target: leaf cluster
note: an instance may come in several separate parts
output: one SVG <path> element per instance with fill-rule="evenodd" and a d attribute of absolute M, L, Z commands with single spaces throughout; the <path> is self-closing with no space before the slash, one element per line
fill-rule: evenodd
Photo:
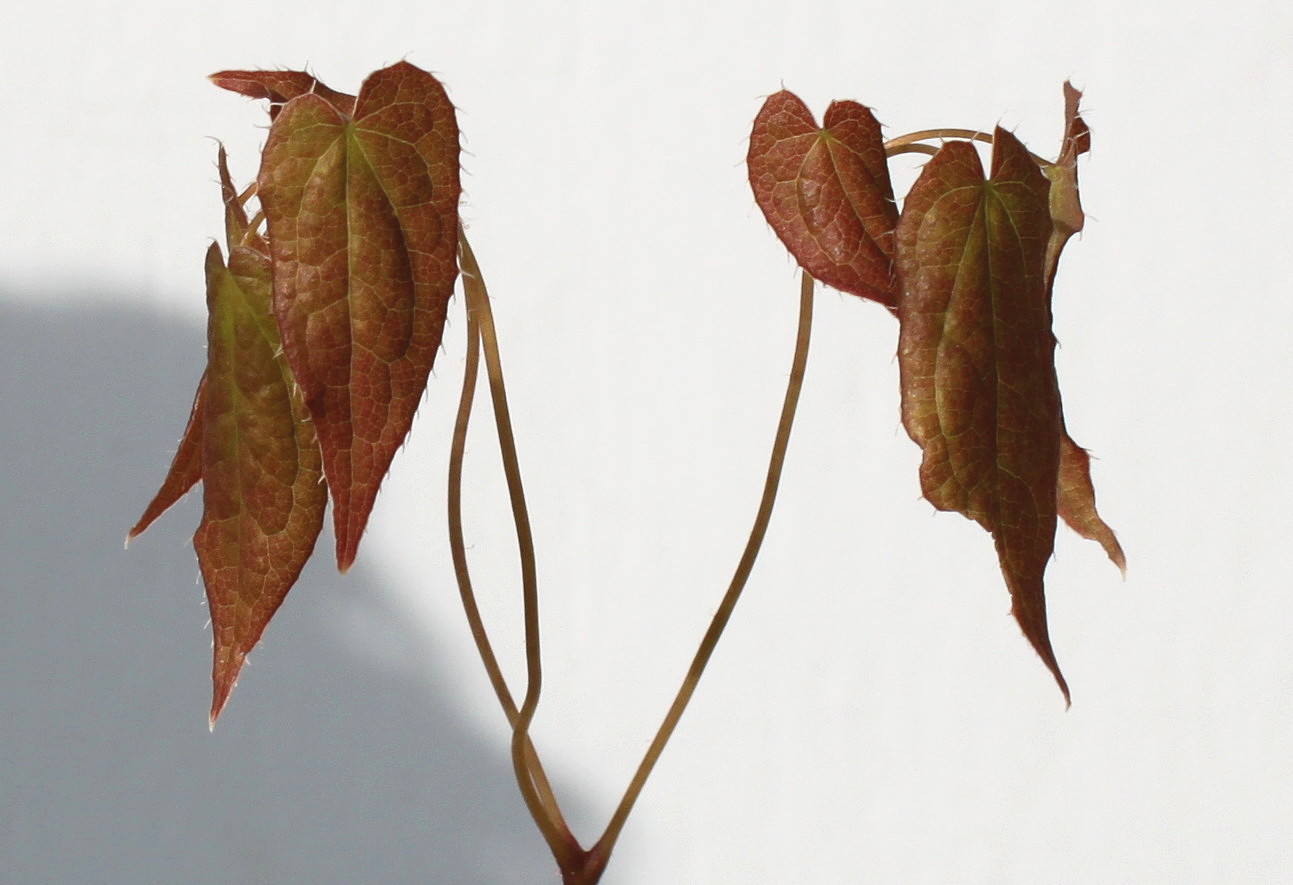
<path fill-rule="evenodd" d="M 1033 156 L 1014 135 L 998 127 L 991 135 L 960 130 L 928 130 L 885 143 L 872 111 L 853 101 L 833 101 L 819 126 L 800 98 L 785 90 L 768 97 L 755 121 L 746 163 L 757 204 L 785 246 L 807 272 L 840 290 L 885 305 L 899 320 L 898 354 L 903 426 L 923 451 L 920 478 L 923 494 L 937 509 L 963 513 L 992 534 L 1016 619 L 1068 699 L 1069 693 L 1050 642 L 1045 609 L 1044 572 L 1052 554 L 1058 517 L 1085 537 L 1097 540 L 1120 569 L 1126 565 L 1115 535 L 1097 514 L 1087 455 L 1066 432 L 1055 370 L 1051 302 L 1060 251 L 1083 224 L 1076 169 L 1078 157 L 1090 149 L 1090 132 L 1079 114 L 1079 91 L 1065 83 L 1065 130 L 1059 157 L 1052 163 Z M 887 157 L 909 150 L 932 154 L 898 211 L 888 171 Z M 992 144 L 991 169 L 985 174 L 974 140 Z"/>
<path fill-rule="evenodd" d="M 242 196 L 234 192 L 222 147 L 218 159 L 226 222 L 227 266 L 217 244 L 207 250 L 208 364 L 170 473 L 129 537 L 139 533 L 199 480 L 203 482 L 203 516 L 194 540 L 212 617 L 214 645 L 212 725 L 226 703 L 244 661 L 311 555 L 331 499 L 338 568 L 344 572 L 352 565 L 383 478 L 410 427 L 438 350 L 458 271 L 459 134 L 453 108 L 439 81 L 409 63 L 399 63 L 370 75 L 357 97 L 333 91 L 302 71 L 226 71 L 211 77 L 218 86 L 269 102 L 270 129 L 255 187 Z M 250 221 L 244 205 L 253 192 L 261 210 Z"/>
<path fill-rule="evenodd" d="M 449 302 L 461 271 L 468 318 L 466 370 L 450 461 L 448 526 L 455 573 L 474 641 L 512 730 L 512 757 L 518 785 L 568 884 L 597 882 L 630 811 L 690 699 L 751 573 L 771 517 L 807 361 L 815 280 L 881 305 L 897 319 L 902 424 L 921 449 L 920 487 L 936 509 L 960 512 L 992 534 L 1015 619 L 1068 700 L 1069 694 L 1048 634 L 1044 580 L 1059 520 L 1101 545 L 1120 569 L 1126 564 L 1117 539 L 1097 513 L 1087 454 L 1067 433 L 1055 369 L 1051 306 L 1061 250 L 1083 224 L 1076 163 L 1091 145 L 1076 89 L 1065 83 L 1065 132 L 1055 161 L 1038 158 L 1008 131 L 928 130 L 885 141 L 872 111 L 855 101 L 832 102 L 820 126 L 802 100 L 785 90 L 768 97 L 753 123 L 746 163 L 755 201 L 803 272 L 794 358 L 760 505 L 744 552 L 681 687 L 600 839 L 587 850 L 571 835 L 528 733 L 542 684 L 535 557 L 484 276 L 459 225 L 459 134 L 454 109 L 436 78 L 403 61 L 369 76 L 356 96 L 334 91 L 302 71 L 227 71 L 212 76 L 215 85 L 267 103 L 271 122 L 255 184 L 238 192 L 221 147 L 217 159 L 225 221 L 225 247 L 212 243 L 205 256 L 208 361 L 170 471 L 129 537 L 138 535 L 200 480 L 204 509 L 194 540 L 214 629 L 212 726 L 228 700 L 242 665 L 312 555 L 330 503 L 339 570 L 352 565 L 383 479 L 409 430 L 439 348 Z M 525 622 L 526 688 L 518 703 L 498 665 L 472 592 L 461 525 L 461 467 L 482 350 L 517 533 Z M 887 162 L 905 151 L 931 156 L 899 207 Z M 992 145 L 986 172 L 975 142 Z"/>

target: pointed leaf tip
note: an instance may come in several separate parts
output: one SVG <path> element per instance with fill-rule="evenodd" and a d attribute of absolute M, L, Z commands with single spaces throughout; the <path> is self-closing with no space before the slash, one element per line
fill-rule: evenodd
<path fill-rule="evenodd" d="M 193 540 L 207 594 L 213 629 L 213 702 L 212 723 L 226 704 L 248 652 L 256 645 L 311 554 L 322 525 L 328 490 L 321 480 L 321 459 L 312 426 L 282 358 L 277 330 L 270 310 L 271 274 L 269 258 L 250 248 L 234 247 L 227 267 L 216 244 L 207 253 L 208 376 L 202 411 L 204 515 Z"/>
<path fill-rule="evenodd" d="M 437 353 L 457 274 L 456 237 L 460 191 L 457 122 L 446 92 L 434 77 L 405 62 L 373 73 L 364 83 L 351 117 L 316 95 L 303 94 L 288 102 L 271 127 L 258 180 L 258 193 L 268 226 L 274 269 L 274 308 L 286 358 L 301 389 L 317 432 L 332 498 L 338 568 L 345 572 L 354 559 L 382 480 L 409 429 Z"/>
<path fill-rule="evenodd" d="M 805 104 L 794 94 L 784 90 L 768 97 L 754 121 L 747 158 L 749 179 L 756 201 L 768 222 L 799 264 L 813 277 L 844 292 L 880 302 L 891 309 L 897 304 L 893 275 L 893 232 L 898 219 L 880 126 L 869 109 L 853 101 L 833 101 L 820 128 Z"/>
<path fill-rule="evenodd" d="M 995 132 L 991 178 L 985 181 L 978 153 L 968 141 L 949 141 L 927 164 L 908 195 L 897 230 L 897 266 L 901 283 L 899 353 L 903 423 L 909 435 L 922 447 L 921 484 L 925 497 L 939 509 L 962 512 L 992 533 L 1015 619 L 1068 698 L 1068 690 L 1051 646 L 1046 621 L 1044 574 L 1054 545 L 1062 426 L 1045 264 L 1051 228 L 1047 180 L 1020 141 L 999 127 Z"/>
<path fill-rule="evenodd" d="M 271 120 L 275 119 L 285 104 L 292 99 L 302 95 L 312 94 L 320 97 L 334 106 L 340 112 L 348 115 L 353 112 L 355 97 L 331 89 L 308 73 L 301 71 L 229 70 L 209 75 L 208 79 L 216 86 L 251 98 L 267 100 L 270 104 L 269 111 Z"/>
<path fill-rule="evenodd" d="M 202 477 L 202 417 L 204 394 L 207 378 L 205 371 L 197 386 L 189 418 L 171 465 L 161 487 L 136 523 L 127 534 L 126 544 L 145 531 L 158 517 L 172 506 L 190 490 Z"/>
<path fill-rule="evenodd" d="M 1061 446 L 1061 463 L 1058 488 L 1058 511 L 1060 516 L 1070 528 L 1084 538 L 1098 542 L 1109 558 L 1119 569 L 1125 579 L 1126 573 L 1126 561 L 1124 552 L 1113 531 L 1097 513 L 1094 489 L 1090 474 L 1090 456 L 1065 433 Z"/>

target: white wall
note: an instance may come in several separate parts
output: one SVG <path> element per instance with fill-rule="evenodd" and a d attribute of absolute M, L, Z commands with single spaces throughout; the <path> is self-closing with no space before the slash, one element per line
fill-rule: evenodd
<path fill-rule="evenodd" d="M 344 579 L 313 566 L 267 633 L 214 736 L 205 733 L 209 643 L 188 535 L 199 517 L 195 495 L 124 554 L 119 541 L 163 475 L 202 362 L 201 253 L 221 229 L 212 137 L 229 146 L 236 179 L 250 180 L 264 133 L 262 108 L 203 81 L 219 68 L 308 66 L 338 90 L 402 56 L 441 75 L 458 107 L 467 149 L 464 214 L 494 297 L 539 549 L 548 681 L 535 735 L 585 841 L 599 831 L 649 738 L 734 567 L 753 513 L 793 346 L 796 272 L 755 208 L 744 179 L 745 138 L 762 96 L 786 85 L 820 113 L 832 97 L 867 102 L 894 133 L 936 125 L 1009 126 L 1040 154 L 1056 151 L 1065 77 L 1083 89 L 1095 146 L 1081 171 L 1089 228 L 1066 254 L 1055 302 L 1068 426 L 1094 454 L 1098 500 L 1130 557 L 1125 584 L 1095 546 L 1062 532 L 1049 578 L 1052 635 L 1075 698 L 1070 712 L 1014 625 L 987 535 L 919 499 L 916 449 L 898 426 L 894 323 L 876 306 L 822 291 L 804 401 L 766 551 L 701 690 L 628 825 L 607 883 L 954 882 L 1269 882 L 1293 879 L 1289 561 L 1291 471 L 1283 451 L 1290 391 L 1289 204 L 1290 13 L 1271 3 L 1084 4 L 704 3 L 137 3 L 10 4 L 0 44 L 0 656 L 0 882 L 555 882 L 509 777 L 505 730 L 467 638 L 448 564 L 442 499 L 446 441 L 461 374 L 464 322 L 456 312 L 419 422 L 384 491 L 357 567 Z M 469 457 L 471 555 L 501 642 L 515 648 L 517 583 L 496 453 L 480 419 Z"/>

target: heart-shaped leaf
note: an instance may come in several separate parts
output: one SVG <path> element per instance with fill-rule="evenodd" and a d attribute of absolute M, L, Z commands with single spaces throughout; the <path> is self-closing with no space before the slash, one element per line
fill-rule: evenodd
<path fill-rule="evenodd" d="M 945 144 L 923 170 L 907 198 L 897 230 L 897 267 L 901 282 L 899 356 L 904 427 L 924 451 L 920 473 L 923 493 L 938 509 L 962 512 L 992 532 L 1016 619 L 1068 699 L 1068 690 L 1050 644 L 1045 611 L 1044 573 L 1054 545 L 1062 428 L 1046 270 L 1047 245 L 1052 232 L 1048 181 L 1021 142 L 1000 128 L 995 132 L 991 178 L 986 182 L 976 149 L 966 141 Z"/>
<path fill-rule="evenodd" d="M 784 90 L 768 97 L 754 122 L 747 159 L 749 178 L 757 203 L 775 232 L 798 262 L 813 277 L 844 292 L 875 300 L 893 309 L 896 304 L 893 270 L 893 233 L 898 218 L 879 124 L 868 108 L 851 101 L 835 101 L 828 108 L 821 128 L 805 104 L 796 95 Z"/>
<path fill-rule="evenodd" d="M 286 357 L 316 426 L 333 503 L 338 567 L 344 572 L 353 561 L 380 484 L 411 423 L 437 352 L 457 273 L 456 244 L 459 194 L 459 136 L 453 108 L 439 81 L 408 63 L 400 63 L 372 74 L 362 86 L 352 117 L 316 91 L 291 97 L 271 126 L 258 179 L 258 196 L 267 221 L 273 268 L 274 307 Z"/>

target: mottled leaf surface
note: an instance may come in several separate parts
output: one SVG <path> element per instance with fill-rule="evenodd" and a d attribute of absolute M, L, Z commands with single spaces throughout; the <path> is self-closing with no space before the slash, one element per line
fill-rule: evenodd
<path fill-rule="evenodd" d="M 213 724 L 227 701 L 245 658 L 290 590 L 311 553 L 320 530 L 327 498 L 317 440 L 281 352 L 281 343 L 271 308 L 272 274 L 264 242 L 251 227 L 229 177 L 223 147 L 218 162 L 230 252 L 228 268 L 216 243 L 209 247 L 205 262 L 208 313 L 208 364 L 198 388 L 191 416 L 167 478 L 129 537 L 137 535 L 199 480 L 203 482 L 203 517 L 193 539 L 206 590 L 214 633 L 213 696 L 210 718 Z"/>
<path fill-rule="evenodd" d="M 1051 646 L 1047 627 L 1043 578 L 1054 545 L 1062 427 L 1045 263 L 1052 228 L 1048 180 L 1013 134 L 996 129 L 991 177 L 986 182 L 976 149 L 968 142 L 948 142 L 928 163 L 907 197 L 897 231 L 897 266 L 902 285 L 899 348 L 903 424 L 922 449 L 921 484 L 925 496 L 939 509 L 961 512 L 992 532 L 1016 619 L 1068 698 L 1068 691 Z"/>
<path fill-rule="evenodd" d="M 459 193 L 458 131 L 453 108 L 439 82 L 406 62 L 371 74 L 357 98 L 353 118 L 316 92 L 291 97 L 271 126 L 258 179 L 258 196 L 267 221 L 273 268 L 274 307 L 286 357 L 316 426 L 333 503 L 338 565 L 344 571 L 352 563 L 380 484 L 410 426 L 438 349 L 457 273 L 455 250 Z"/>
<path fill-rule="evenodd" d="M 869 109 L 853 101 L 833 101 L 820 128 L 804 103 L 796 95 L 784 90 L 768 97 L 754 122 L 747 159 L 749 177 L 756 201 L 775 232 L 797 261 L 813 277 L 844 292 L 875 300 L 893 309 L 896 303 L 893 275 L 893 232 L 898 219 L 880 127 Z"/>
<path fill-rule="evenodd" d="M 317 442 L 301 401 L 293 396 L 293 383 L 279 354 L 280 342 L 270 307 L 271 276 L 268 258 L 247 247 L 233 247 L 227 269 L 216 244 L 211 244 L 206 261 L 209 316 L 208 339 L 208 377 L 202 411 L 204 510 L 194 541 L 206 589 L 214 632 L 213 699 L 211 718 L 213 724 L 227 700 L 246 657 L 291 588 L 312 551 L 322 525 L 327 496 Z"/>

